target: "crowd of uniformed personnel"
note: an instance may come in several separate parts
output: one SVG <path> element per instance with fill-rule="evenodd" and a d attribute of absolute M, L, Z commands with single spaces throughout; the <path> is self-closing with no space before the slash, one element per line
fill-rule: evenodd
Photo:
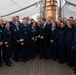
<path fill-rule="evenodd" d="M 38 53 L 40 59 L 45 58 L 46 60 L 48 59 L 52 59 L 52 57 L 54 61 L 57 60 L 58 60 L 58 62 L 62 64 L 63 63 L 67 62 L 70 67 L 74 67 L 75 74 L 76 72 L 76 18 L 70 17 L 69 19 L 65 18 L 58 18 L 58 20 L 56 21 L 51 17 L 46 18 L 48 19 L 43 18 L 39 19 L 37 23 L 34 19 L 31 19 L 29 23 L 29 18 L 27 17 L 26 17 L 22 19 L 22 24 L 19 20 L 19 16 L 13 16 L 12 19 L 12 21 L 8 22 L 5 23 L 3 19 L 0 19 L 0 66 L 2 66 L 2 63 L 5 62 L 7 66 L 11 66 L 12 65 L 11 58 L 14 59 L 15 62 L 20 62 L 18 61 L 26 62 L 30 60 L 30 59 L 34 59 Z"/>

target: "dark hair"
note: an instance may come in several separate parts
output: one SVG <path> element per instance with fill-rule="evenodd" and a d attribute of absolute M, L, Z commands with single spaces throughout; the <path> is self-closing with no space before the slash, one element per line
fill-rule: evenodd
<path fill-rule="evenodd" d="M 6 22 L 5 25 L 5 27 L 7 23 L 9 23 L 10 26 L 10 23 L 8 22 Z"/>
<path fill-rule="evenodd" d="M 60 22 L 63 23 L 65 26 L 65 23 L 64 22 Z"/>
<path fill-rule="evenodd" d="M 35 19 L 31 19 L 31 21 L 33 20 Z"/>
<path fill-rule="evenodd" d="M 36 23 L 37 26 L 37 22 L 35 21 L 33 22 L 31 22 L 31 26 L 34 24 L 32 23 Z"/>
<path fill-rule="evenodd" d="M 18 17 L 20 16 L 15 16 Z"/>
<path fill-rule="evenodd" d="M 44 18 L 41 19 L 46 22 L 46 19 Z"/>
<path fill-rule="evenodd" d="M 73 18 L 73 16 L 72 16 L 69 18 Z"/>

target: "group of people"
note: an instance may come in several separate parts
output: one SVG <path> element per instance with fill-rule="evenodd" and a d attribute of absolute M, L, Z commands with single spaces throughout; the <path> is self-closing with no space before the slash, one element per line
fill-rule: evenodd
<path fill-rule="evenodd" d="M 57 60 L 58 60 L 58 62 L 62 64 L 63 63 L 67 62 L 70 67 L 74 67 L 75 74 L 76 72 L 76 18 L 70 17 L 69 19 L 65 18 L 58 18 L 58 20 L 56 21 L 51 17 L 46 18 L 48 19 L 43 18 L 39 19 L 37 23 L 34 19 L 31 19 L 30 22 L 28 17 L 24 17 L 22 20 L 22 22 L 19 21 L 19 16 L 13 16 L 12 19 L 12 21 L 6 22 L 5 23 L 3 19 L 0 19 L 0 67 L 3 61 L 7 63 L 6 64 L 7 66 L 11 66 L 12 63 L 10 59 L 11 58 L 16 62 L 20 61 L 21 60 L 22 62 L 26 62 L 30 60 L 30 59 L 34 59 L 38 53 L 40 59 L 45 58 L 46 60 L 48 59 L 52 59 L 52 57 L 54 61 Z"/>

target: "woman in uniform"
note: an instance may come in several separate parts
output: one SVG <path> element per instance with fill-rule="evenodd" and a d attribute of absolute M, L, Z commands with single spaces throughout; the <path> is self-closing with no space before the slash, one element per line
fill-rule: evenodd
<path fill-rule="evenodd" d="M 7 66 L 11 66 L 11 60 L 10 62 L 11 54 L 11 37 L 10 24 L 7 22 L 5 25 L 5 27 L 3 31 L 3 38 L 5 50 L 5 61 Z"/>

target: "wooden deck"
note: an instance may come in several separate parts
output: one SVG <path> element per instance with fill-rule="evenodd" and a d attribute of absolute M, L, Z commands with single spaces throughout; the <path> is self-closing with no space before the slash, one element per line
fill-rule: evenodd
<path fill-rule="evenodd" d="M 22 61 L 15 63 L 17 62 L 13 62 L 11 67 L 6 66 L 4 62 L 3 65 L 4 66 L 0 67 L 0 75 L 75 75 L 69 66 L 66 65 L 68 64 L 60 64 L 56 61 L 50 60 L 41 59 L 35 58 L 37 59 L 31 60 L 25 63 L 21 62 Z"/>

